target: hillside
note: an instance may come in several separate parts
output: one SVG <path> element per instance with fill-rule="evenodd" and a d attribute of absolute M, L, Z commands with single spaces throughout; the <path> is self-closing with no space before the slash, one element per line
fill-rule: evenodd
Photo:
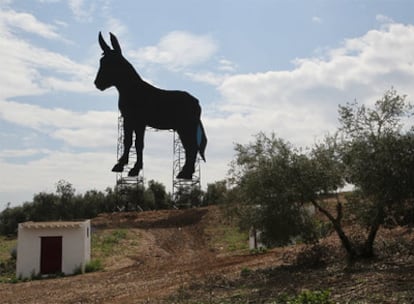
<path fill-rule="evenodd" d="M 12 284 L 0 284 L 0 303 L 260 303 L 281 298 L 282 294 L 295 295 L 305 289 L 314 290 L 330 290 L 332 299 L 340 303 L 414 303 L 414 250 L 412 233 L 407 229 L 400 228 L 392 231 L 382 231 L 379 240 L 384 248 L 384 255 L 374 261 L 350 266 L 345 263 L 336 263 L 332 257 L 340 258 L 341 254 L 335 236 L 331 236 L 322 242 L 318 250 L 304 251 L 301 245 L 270 250 L 262 254 L 251 254 L 243 247 L 244 242 L 237 242 L 228 237 L 229 231 L 235 230 L 227 224 L 218 207 L 196 209 L 104 214 L 92 220 L 96 243 L 105 244 L 105 236 L 121 235 L 114 246 L 109 246 L 92 255 L 104 261 L 104 270 L 82 275 Z M 301 258 L 297 259 L 298 252 Z"/>

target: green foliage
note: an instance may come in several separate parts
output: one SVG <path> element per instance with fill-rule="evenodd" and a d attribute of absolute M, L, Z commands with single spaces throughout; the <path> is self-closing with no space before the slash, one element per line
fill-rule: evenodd
<path fill-rule="evenodd" d="M 207 189 L 205 194 L 203 198 L 203 205 L 207 206 L 208 205 L 223 204 L 227 199 L 227 194 L 228 190 L 226 185 L 226 181 L 222 180 L 224 181 L 216 181 L 215 183 L 211 183 L 207 185 Z"/>
<path fill-rule="evenodd" d="M 23 205 L 25 206 L 20 206 L 12 208 L 7 208 L 2 212 L 0 214 L 0 234 L 3 235 L 16 235 L 17 233 L 17 229 L 18 223 L 22 222 L 27 221 L 28 217 L 26 212 L 25 211 L 27 205 Z"/>
<path fill-rule="evenodd" d="M 242 269 L 240 275 L 243 277 L 248 277 L 252 272 L 252 270 L 250 268 L 246 267 Z"/>
<path fill-rule="evenodd" d="M 16 258 L 13 253 L 15 252 L 16 242 L 15 238 L 4 237 L 0 236 L 0 282 L 11 282 L 15 276 L 16 264 Z"/>
<path fill-rule="evenodd" d="M 0 282 L 6 282 L 15 276 L 16 264 L 16 260 L 11 258 L 10 258 L 8 259 L 7 259 L 0 261 Z"/>
<path fill-rule="evenodd" d="M 85 265 L 85 273 L 95 272 L 103 270 L 103 268 L 102 261 L 99 259 L 94 259 L 90 261 Z"/>
<path fill-rule="evenodd" d="M 308 214 L 303 212 L 303 204 L 310 202 L 330 220 L 350 258 L 373 256 L 373 245 L 379 227 L 390 222 L 403 223 L 414 222 L 414 128 L 411 121 L 405 118 L 412 116 L 413 107 L 405 101 L 405 96 L 399 96 L 395 90 L 391 89 L 371 108 L 353 103 L 339 107 L 340 128 L 334 136 L 329 136 L 308 151 L 295 148 L 288 142 L 277 138 L 273 134 L 269 137 L 262 133 L 257 134 L 254 142 L 246 145 L 236 144 L 236 159 L 231 163 L 230 180 L 236 187 L 239 201 L 237 212 L 241 219 L 242 228 L 247 229 L 254 227 L 262 232 L 263 241 L 269 245 L 283 245 L 289 243 L 292 237 L 299 237 L 306 242 L 316 240 L 326 230 L 310 219 Z M 360 221 L 369 231 L 362 246 L 352 243 L 342 227 L 343 211 L 342 203 L 338 200 L 336 206 L 336 214 L 323 206 L 323 199 L 328 195 L 335 194 L 346 182 L 355 185 L 356 191 L 352 197 L 348 197 L 350 216 Z"/>
<path fill-rule="evenodd" d="M 140 184 L 136 185 L 120 186 L 116 188 L 117 198 L 117 204 L 121 211 L 143 210 L 151 210 L 153 206 L 153 201 L 149 202 L 145 200 L 145 187 Z"/>
<path fill-rule="evenodd" d="M 221 253 L 238 252 L 248 252 L 248 233 L 245 231 L 240 231 L 236 223 L 230 221 L 228 222 L 221 222 L 207 228 L 206 228 L 205 232 L 207 233 L 209 240 L 209 244 L 211 248 L 220 248 Z"/>
<path fill-rule="evenodd" d="M 62 180 L 57 183 L 55 193 L 49 193 L 41 192 L 34 195 L 32 202 L 26 202 L 21 206 L 17 206 L 12 208 L 8 205 L 0 214 L 0 235 L 16 235 L 18 223 L 28 221 L 76 220 L 96 217 L 99 213 L 119 211 L 138 210 L 148 210 L 168 208 L 172 205 L 169 197 L 163 185 L 154 181 L 150 181 L 147 188 L 141 185 L 137 187 L 131 187 L 122 189 L 115 187 L 115 189 L 107 188 L 105 192 L 94 190 L 87 191 L 82 195 L 77 195 L 75 190 L 72 185 L 68 182 Z"/>
<path fill-rule="evenodd" d="M 250 252 L 250 254 L 255 254 L 255 255 L 267 253 L 267 248 L 263 247 L 260 247 L 256 249 L 251 249 Z"/>
<path fill-rule="evenodd" d="M 352 221 L 358 223 L 367 230 L 372 224 L 372 222 L 375 217 L 375 203 L 370 199 L 365 197 L 360 191 L 356 190 L 356 191 L 346 194 L 347 208 L 349 212 L 346 217 Z"/>
<path fill-rule="evenodd" d="M 407 126 L 403 124 L 404 118 L 412 115 L 412 106 L 405 101 L 405 96 L 398 95 L 393 89 L 386 92 L 382 98 L 376 102 L 373 109 L 354 103 L 341 106 L 339 110 L 341 126 L 340 131 L 344 139 L 342 143 L 342 158 L 346 166 L 348 181 L 356 185 L 364 196 L 373 198 L 378 202 L 394 201 L 400 203 L 405 200 L 407 195 L 413 195 L 413 187 L 414 139 L 413 126 Z"/>
<path fill-rule="evenodd" d="M 198 207 L 202 206 L 204 192 L 197 186 L 192 186 L 194 187 L 190 187 L 186 188 L 180 187 L 176 193 L 175 194 L 175 199 L 174 204 L 177 208 L 182 209 L 190 208 L 194 207 Z"/>
<path fill-rule="evenodd" d="M 316 291 L 304 290 L 298 295 L 290 299 L 285 303 L 288 304 L 332 304 L 335 302 L 331 300 L 330 299 L 330 291 L 328 290 L 320 291 Z"/>
<path fill-rule="evenodd" d="M 256 137 L 256 141 L 247 145 L 236 145 L 236 160 L 232 163 L 230 172 L 232 181 L 239 189 L 240 199 L 243 203 L 240 210 L 242 228 L 247 229 L 254 227 L 262 232 L 262 241 L 271 246 L 279 246 L 289 244 L 293 237 L 301 236 L 304 241 L 314 241 L 316 236 L 315 227 L 308 213 L 303 207 L 305 202 L 309 202 L 316 197 L 324 190 L 333 188 L 332 184 L 331 175 L 324 174 L 319 163 L 301 151 L 292 147 L 289 143 L 281 139 L 277 139 L 274 134 L 269 137 L 260 132 Z"/>
<path fill-rule="evenodd" d="M 230 228 L 224 232 L 223 239 L 224 244 L 226 245 L 228 251 L 233 251 L 246 250 L 247 248 L 247 241 L 248 237 L 247 237 L 246 233 L 240 232 L 237 228 L 233 227 L 235 228 Z"/>
<path fill-rule="evenodd" d="M 161 183 L 157 182 L 151 179 L 148 183 L 148 191 L 152 192 L 154 203 L 154 208 L 157 209 L 168 209 L 170 206 L 170 201 L 166 191 L 165 186 Z"/>
<path fill-rule="evenodd" d="M 99 271 L 103 270 L 103 267 L 102 263 L 100 259 L 94 259 L 92 260 L 91 260 L 84 265 L 80 265 L 74 269 L 73 274 L 74 275 L 80 275 L 84 273 L 96 272 Z"/>
<path fill-rule="evenodd" d="M 123 240 L 127 238 L 128 231 L 125 229 L 116 229 L 109 233 L 106 231 L 103 233 L 96 233 L 92 234 L 92 252 L 98 252 L 105 257 L 111 255 L 117 249 L 117 245 Z"/>
<path fill-rule="evenodd" d="M 341 127 L 340 132 L 342 137 L 341 146 L 341 157 L 345 167 L 346 181 L 355 185 L 358 190 L 349 199 L 353 216 L 368 228 L 368 236 L 358 255 L 372 256 L 375 237 L 380 226 L 386 223 L 392 217 L 394 222 L 398 222 L 398 218 L 404 214 L 407 208 L 412 208 L 414 201 L 414 126 L 403 124 L 410 121 L 404 119 L 412 115 L 412 105 L 405 101 L 405 96 L 398 95 L 396 91 L 391 89 L 370 108 L 354 103 L 341 106 L 339 110 Z"/>

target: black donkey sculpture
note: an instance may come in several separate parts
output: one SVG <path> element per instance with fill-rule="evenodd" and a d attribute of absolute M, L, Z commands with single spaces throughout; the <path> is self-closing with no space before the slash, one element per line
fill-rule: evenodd
<path fill-rule="evenodd" d="M 205 131 L 200 119 L 201 108 L 197 99 L 185 91 L 175 91 L 159 89 L 144 81 L 129 62 L 123 57 L 120 45 L 115 35 L 110 32 L 111 50 L 99 32 L 99 44 L 103 51 L 103 55 L 100 60 L 100 66 L 95 81 L 96 87 L 102 91 L 112 86 L 116 87 L 119 93 L 118 107 L 123 118 L 124 146 L 123 154 L 113 168 L 113 172 L 122 172 L 129 159 L 129 152 L 132 145 L 133 133 L 135 131 L 135 144 L 137 160 L 134 166 L 129 172 L 128 176 L 137 176 L 143 167 L 142 153 L 144 146 L 144 133 L 147 126 L 164 130 L 171 129 L 177 131 L 185 151 L 185 163 L 177 178 L 184 179 L 192 179 L 197 153 L 205 160 L 204 154 L 207 142 Z"/>

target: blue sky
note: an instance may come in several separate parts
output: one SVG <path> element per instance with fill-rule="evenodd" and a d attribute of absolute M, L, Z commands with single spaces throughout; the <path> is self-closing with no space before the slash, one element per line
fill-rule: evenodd
<path fill-rule="evenodd" d="M 309 146 L 337 127 L 337 106 L 356 99 L 362 103 L 371 104 L 392 86 L 411 100 L 414 93 L 414 1 L 391 0 L 383 1 L 357 0 L 236 1 L 232 0 L 190 1 L 40 0 L 24 1 L 0 0 L 0 54 L 2 61 L 0 75 L 0 210 L 9 202 L 15 205 L 32 199 L 33 194 L 43 191 L 54 191 L 57 180 L 66 179 L 80 192 L 90 189 L 102 190 L 115 184 L 115 176 L 110 170 L 116 160 L 117 126 L 117 93 L 114 88 L 100 93 L 93 84 L 101 54 L 97 41 L 98 32 L 102 31 L 108 41 L 110 31 L 117 35 L 125 56 L 133 64 L 144 79 L 161 88 L 186 90 L 198 98 L 203 108 L 202 117 L 209 141 L 206 153 L 208 163 L 202 164 L 202 185 L 225 178 L 229 163 L 234 155 L 234 143 L 248 143 L 258 131 L 273 132 L 299 146 Z M 168 132 L 147 132 L 144 156 L 145 180 L 157 179 L 171 189 L 172 135 Z"/>

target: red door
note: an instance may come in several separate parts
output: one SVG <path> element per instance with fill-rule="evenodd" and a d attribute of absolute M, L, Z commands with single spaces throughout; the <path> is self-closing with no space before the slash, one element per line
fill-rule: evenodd
<path fill-rule="evenodd" d="M 45 274 L 62 273 L 62 236 L 57 237 L 41 237 L 41 253 L 40 270 L 41 274 Z"/>

